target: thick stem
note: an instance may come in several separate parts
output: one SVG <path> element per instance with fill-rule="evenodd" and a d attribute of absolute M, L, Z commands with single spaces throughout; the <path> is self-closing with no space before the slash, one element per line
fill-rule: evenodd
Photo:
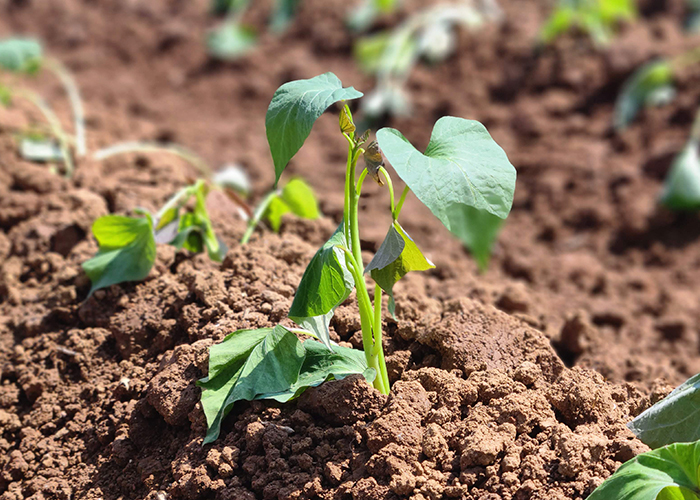
<path fill-rule="evenodd" d="M 85 124 L 84 109 L 79 89 L 70 71 L 59 61 L 49 57 L 46 61 L 46 67 L 54 73 L 61 82 L 68 97 L 72 110 L 74 122 L 74 128 L 76 144 L 76 156 L 81 157 L 85 156 L 87 152 Z"/>
<path fill-rule="evenodd" d="M 388 394 L 390 391 L 390 387 L 384 355 L 382 340 L 382 290 L 379 286 L 375 284 L 374 297 L 374 330 L 375 334 L 374 338 L 375 346 L 375 354 L 378 359 L 379 371 L 377 377 L 381 379 L 385 389 L 384 393 Z"/>
<path fill-rule="evenodd" d="M 249 219 L 247 228 L 240 242 L 242 244 L 246 244 L 249 240 L 260 221 L 273 199 L 279 195 L 277 191 L 270 192 L 256 208 L 251 219 Z"/>
<path fill-rule="evenodd" d="M 400 213 L 407 196 L 410 190 L 408 186 L 405 186 L 397 206 L 396 207 L 393 211 L 393 219 L 396 220 L 398 219 Z"/>

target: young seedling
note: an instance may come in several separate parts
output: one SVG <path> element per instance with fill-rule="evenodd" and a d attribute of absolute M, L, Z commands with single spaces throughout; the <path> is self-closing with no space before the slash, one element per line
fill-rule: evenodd
<path fill-rule="evenodd" d="M 34 76 L 42 67 L 56 75 L 64 88 L 71 106 L 74 120 L 74 137 L 69 136 L 62 128 L 60 122 L 53 111 L 38 94 L 26 89 L 13 89 L 5 85 L 0 93 L 4 96 L 0 100 L 7 106 L 10 102 L 13 95 L 26 100 L 38 108 L 50 125 L 53 138 L 39 141 L 24 140 L 20 150 L 26 158 L 33 161 L 63 161 L 66 175 L 70 176 L 73 170 L 73 161 L 70 148 L 74 147 L 76 157 L 83 157 L 87 152 L 83 105 L 78 88 L 71 74 L 61 62 L 54 58 L 45 55 L 41 45 L 37 40 L 22 38 L 14 38 L 0 41 L 0 68 L 11 72 Z M 55 144 L 54 140 L 58 142 L 59 146 Z"/>
<path fill-rule="evenodd" d="M 687 66 L 700 62 L 700 49 L 693 49 L 671 59 L 664 59 L 648 62 L 635 71 L 625 82 L 615 104 L 613 123 L 616 130 L 623 130 L 633 121 L 641 110 L 646 107 L 665 105 L 672 101 L 676 93 L 674 82 L 677 73 Z"/>
<path fill-rule="evenodd" d="M 435 6 L 415 14 L 390 33 L 381 33 L 360 39 L 355 46 L 355 58 L 364 71 L 375 76 L 377 81 L 377 86 L 362 102 L 361 108 L 370 124 L 385 114 L 399 116 L 410 114 L 411 110 L 409 100 L 404 90 L 405 84 L 412 70 L 419 60 L 424 59 L 431 63 L 436 63 L 442 61 L 454 52 L 456 44 L 455 27 L 462 26 L 471 30 L 476 30 L 486 22 L 499 20 L 503 15 L 495 0 L 482 0 Z"/>
<path fill-rule="evenodd" d="M 430 141 L 424 153 L 419 152 L 397 129 L 385 128 L 377 131 L 377 141 L 369 141 L 369 131 L 359 135 L 348 104 L 343 104 L 339 117 L 340 132 L 348 144 L 345 178 L 343 219 L 334 233 L 312 258 L 300 282 L 288 315 L 301 329 L 280 327 L 255 330 L 238 330 L 210 349 L 209 376 L 201 380 L 203 408 L 208 422 L 207 443 L 217 439 L 222 421 L 238 400 L 269 399 L 287 401 L 308 387 L 359 372 L 382 393 L 387 394 L 390 389 L 382 341 L 382 307 L 384 293 L 388 294 L 388 309 L 394 315 L 393 285 L 410 271 L 428 270 L 434 267 L 398 221 L 409 192 L 413 192 L 450 231 L 459 232 L 469 210 L 483 210 L 501 219 L 508 216 L 512 203 L 516 174 L 506 155 L 479 122 L 453 117 L 443 117 L 435 124 Z M 283 84 L 273 96 L 266 117 L 267 136 L 277 179 L 306 140 L 316 119 L 334 103 L 361 98 L 362 94 L 352 87 L 344 88 L 335 74 L 328 73 L 309 79 Z M 389 199 L 389 213 L 392 219 L 386 237 L 371 261 L 365 266 L 360 241 L 359 201 L 363 186 L 368 176 L 387 188 Z M 329 324 L 336 308 L 348 299 L 355 290 L 362 333 L 363 352 L 337 347 L 330 339 Z M 384 164 L 382 151 L 406 186 L 397 201 L 392 179 Z M 316 338 L 301 343 L 294 333 L 304 333 Z M 366 278 L 367 274 L 374 285 L 372 298 Z M 361 157 L 365 166 L 357 168 Z"/>
<path fill-rule="evenodd" d="M 642 454 L 627 462 L 592 493 L 588 500 L 602 500 L 622 498 L 633 500 L 654 500 L 659 499 L 700 500 L 700 419 L 700 374 L 691 378 L 678 387 L 665 398 L 646 410 L 627 425 L 640 440 L 653 449 L 653 451 Z"/>
<path fill-rule="evenodd" d="M 550 43 L 564 33 L 572 29 L 577 29 L 590 37 L 596 45 L 603 46 L 609 44 L 613 37 L 615 28 L 620 22 L 633 20 L 636 16 L 636 8 L 633 0 L 560 0 L 542 30 L 540 36 L 543 43 Z"/>
<path fill-rule="evenodd" d="M 699 154 L 700 142 L 700 112 L 698 112 L 688 142 L 674 160 L 666 179 L 660 198 L 660 203 L 672 210 L 679 211 L 700 211 L 700 158 Z"/>
<path fill-rule="evenodd" d="M 142 280 L 148 275 L 155 261 L 157 243 L 165 243 L 197 253 L 205 249 L 212 260 L 221 262 L 227 251 L 226 245 L 215 236 L 205 203 L 210 188 L 201 180 L 179 191 L 153 216 L 144 210 L 136 210 L 138 217 L 111 215 L 101 217 L 94 222 L 92 231 L 99 244 L 99 251 L 93 258 L 83 263 L 83 268 L 92 283 L 88 297 L 99 289 L 123 282 Z M 183 210 L 193 197 L 195 207 L 191 210 Z"/>
<path fill-rule="evenodd" d="M 379 16 L 389 14 L 395 11 L 400 4 L 400 0 L 365 0 L 354 9 L 348 18 L 348 25 L 354 32 L 363 32 L 370 28 Z"/>
<path fill-rule="evenodd" d="M 212 9 L 216 14 L 226 14 L 226 20 L 209 34 L 207 41 L 208 51 L 213 57 L 224 60 L 234 60 L 242 56 L 255 46 L 257 42 L 257 36 L 255 30 L 243 24 L 243 17 L 250 4 L 250 0 L 213 0 Z M 276 0 L 270 17 L 269 24 L 271 31 L 279 34 L 285 30 L 295 15 L 300 0 Z"/>

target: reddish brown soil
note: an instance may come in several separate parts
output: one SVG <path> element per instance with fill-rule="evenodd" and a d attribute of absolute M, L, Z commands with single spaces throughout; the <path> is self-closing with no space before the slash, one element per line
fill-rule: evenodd
<path fill-rule="evenodd" d="M 154 209 L 194 173 L 169 155 L 127 156 L 104 162 L 82 161 L 70 182 L 17 158 L 14 133 L 38 117 L 22 106 L 0 113 L 0 491 L 2 500 L 28 498 L 409 499 L 582 499 L 623 462 L 646 448 L 625 429 L 625 422 L 700 368 L 698 283 L 700 279 L 700 221 L 696 215 L 673 215 L 657 208 L 656 197 L 672 156 L 685 141 L 700 95 L 700 70 L 690 67 L 680 79 L 678 99 L 670 106 L 647 111 L 621 136 L 610 132 L 612 104 L 622 82 L 638 64 L 658 55 L 674 55 L 697 43 L 681 32 L 682 1 L 642 2 L 642 20 L 625 28 L 610 48 L 599 52 L 572 36 L 543 51 L 532 47 L 547 9 L 534 0 L 504 1 L 506 24 L 461 37 L 459 53 L 442 65 L 418 68 L 409 82 L 416 113 L 410 118 L 390 122 L 418 145 L 426 145 L 433 122 L 444 113 L 482 120 L 519 170 L 515 204 L 488 273 L 480 277 L 468 255 L 413 198 L 402 214 L 403 224 L 438 267 L 434 272 L 409 276 L 396 287 L 398 320 L 386 320 L 386 347 L 394 392 L 387 399 L 356 378 L 326 384 L 290 404 L 240 403 L 225 423 L 220 441 L 202 448 L 205 425 L 195 381 L 206 373 L 207 347 L 233 330 L 283 322 L 305 265 L 342 214 L 343 144 L 332 115 L 323 116 L 289 170 L 306 177 L 319 192 L 326 219 L 307 223 L 288 218 L 280 236 L 261 231 L 246 248 L 235 244 L 245 228 L 228 199 L 216 194 L 209 207 L 217 229 L 231 249 L 223 265 L 162 246 L 149 279 L 100 291 L 86 301 L 89 283 L 79 267 L 97 248 L 88 231 L 97 216 L 142 207 Z M 352 37 L 343 29 L 344 1 L 306 0 L 291 31 L 279 38 L 265 35 L 256 51 L 235 64 L 214 63 L 207 58 L 200 43 L 211 22 L 206 1 L 160 0 L 0 0 L 0 35 L 34 33 L 74 71 L 85 96 L 91 148 L 131 139 L 173 140 L 199 152 L 214 165 L 237 160 L 249 167 L 258 196 L 274 179 L 264 133 L 264 113 L 273 90 L 285 81 L 331 71 L 363 91 L 372 87 L 350 60 Z M 387 227 L 385 195 L 372 185 L 363 199 L 364 248 L 375 251 Z M 359 347 L 359 324 L 352 304 L 340 307 L 332 325 L 337 340 Z M 66 118 L 69 111 L 56 82 L 46 75 L 33 82 Z M 249 20 L 262 26 L 269 2 L 257 2 Z M 409 11 L 424 3 L 405 1 Z"/>

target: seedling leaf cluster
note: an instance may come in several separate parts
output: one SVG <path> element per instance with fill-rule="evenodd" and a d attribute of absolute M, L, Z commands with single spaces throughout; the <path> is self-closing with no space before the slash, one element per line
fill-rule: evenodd
<path fill-rule="evenodd" d="M 302 146 L 319 116 L 334 103 L 341 102 L 339 131 L 348 143 L 343 217 L 337 229 L 315 254 L 302 277 L 289 312 L 289 318 L 302 328 L 292 330 L 278 326 L 273 329 L 236 331 L 211 350 L 209 377 L 200 381 L 204 388 L 202 397 L 208 424 L 207 443 L 217 438 L 222 420 L 236 401 L 266 398 L 286 400 L 299 394 L 305 387 L 351 373 L 361 373 L 381 392 L 387 394 L 390 389 L 382 342 L 383 293 L 389 296 L 388 310 L 394 315 L 394 284 L 409 272 L 434 268 L 399 222 L 400 212 L 411 190 L 449 230 L 459 234 L 472 209 L 490 214 L 500 219 L 507 216 L 512 204 L 516 173 L 503 151 L 479 122 L 444 116 L 435 125 L 430 142 L 422 154 L 397 130 L 387 128 L 377 131 L 377 141 L 371 141 L 369 130 L 359 134 L 347 101 L 361 97 L 361 93 L 351 87 L 344 87 L 335 75 L 328 73 L 310 79 L 286 83 L 277 90 L 269 107 L 266 122 L 268 141 L 278 180 L 291 159 Z M 373 259 L 365 267 L 360 241 L 359 200 L 364 183 L 369 177 L 388 190 L 391 221 L 387 235 Z M 340 348 L 331 341 L 329 325 L 336 308 L 355 291 L 362 333 L 363 352 Z M 309 353 L 315 353 L 325 367 L 340 363 L 353 369 L 342 372 L 331 370 L 317 372 L 315 366 L 307 363 Z M 391 176 L 385 167 L 382 151 L 406 186 L 397 201 Z M 292 339 L 292 333 L 303 333 L 315 338 L 305 341 L 301 349 Z M 373 298 L 368 288 L 367 274 L 374 283 Z M 226 342 L 235 352 L 223 355 Z M 225 372 L 219 368 L 228 364 L 233 368 Z M 357 166 L 362 157 L 364 168 Z"/>
<path fill-rule="evenodd" d="M 586 34 L 598 45 L 606 45 L 610 43 L 615 32 L 615 28 L 620 22 L 634 20 L 637 14 L 634 0 L 560 0 L 542 30 L 540 36 L 544 43 L 549 43 L 564 33 L 572 29 L 577 29 Z"/>

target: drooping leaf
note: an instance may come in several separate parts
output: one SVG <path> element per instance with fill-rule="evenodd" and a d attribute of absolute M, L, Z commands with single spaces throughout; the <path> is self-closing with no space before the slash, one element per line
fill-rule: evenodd
<path fill-rule="evenodd" d="M 455 211 L 452 218 L 452 231 L 470 251 L 476 261 L 480 271 L 483 272 L 488 268 L 493 246 L 497 238 L 503 223 L 502 219 L 486 211 L 467 206 L 463 206 L 461 211 Z"/>
<path fill-rule="evenodd" d="M 50 139 L 36 140 L 24 137 L 20 144 L 20 154 L 24 159 L 35 162 L 56 162 L 63 161 L 63 155 L 60 147 L 54 140 Z"/>
<path fill-rule="evenodd" d="M 356 129 L 353 119 L 348 107 L 343 106 L 340 113 L 339 120 L 339 124 L 341 132 L 345 134 L 353 134 Z"/>
<path fill-rule="evenodd" d="M 155 261 L 156 253 L 156 246 L 153 234 L 153 226 L 150 216 L 140 217 L 129 217 L 113 215 L 109 215 L 98 218 L 92 226 L 93 233 L 99 244 L 99 251 L 93 258 L 83 263 L 82 267 L 93 284 L 88 295 L 99 289 L 107 287 L 111 285 L 129 281 L 138 281 L 144 279 L 150 271 Z"/>
<path fill-rule="evenodd" d="M 244 195 L 248 195 L 251 189 L 251 185 L 249 177 L 246 171 L 239 165 L 234 164 L 225 166 L 215 174 L 212 180 L 214 184 L 221 186 L 230 188 Z"/>
<path fill-rule="evenodd" d="M 658 448 L 672 443 L 696 441 L 700 438 L 700 373 L 683 383 L 662 400 L 658 402 L 636 417 L 628 426 L 640 440 L 652 448 Z"/>
<path fill-rule="evenodd" d="M 289 82 L 281 86 L 275 93 L 269 106 L 266 117 L 266 126 L 267 138 L 275 166 L 276 183 L 288 163 L 301 147 L 311 131 L 313 124 L 330 105 L 341 100 L 350 100 L 362 97 L 362 93 L 351 87 L 343 88 L 340 80 L 332 73 L 326 73 L 313 78 Z"/>
<path fill-rule="evenodd" d="M 275 5 L 270 18 L 270 29 L 274 32 L 278 33 L 284 31 L 292 20 L 298 7 L 300 0 L 276 0 Z"/>
<path fill-rule="evenodd" d="M 696 441 L 692 443 L 677 443 L 642 454 L 628 461 L 624 464 L 589 496 L 589 500 L 700 500 L 700 483 L 698 475 L 700 468 L 700 442 Z"/>
<path fill-rule="evenodd" d="M 233 22 L 226 22 L 210 33 L 207 39 L 207 46 L 210 55 L 219 59 L 226 60 L 235 60 L 248 52 L 257 43 L 257 37 L 254 31 L 249 28 Z"/>
<path fill-rule="evenodd" d="M 464 206 L 484 210 L 500 218 L 506 218 L 512 205 L 516 174 L 504 151 L 499 147 L 482 124 L 476 121 L 444 116 L 437 121 L 425 154 L 421 153 L 396 129 L 385 128 L 377 131 L 377 138 L 384 154 L 401 178 L 416 195 L 450 231 L 455 232 L 455 225 L 462 222 Z"/>
<path fill-rule="evenodd" d="M 281 194 L 281 198 L 286 204 L 294 215 L 307 219 L 317 219 L 320 215 L 318 204 L 313 189 L 303 180 L 299 178 L 292 178 L 284 187 Z"/>
<path fill-rule="evenodd" d="M 305 358 L 298 379 L 288 390 L 275 394 L 267 394 L 258 399 L 273 399 L 279 402 L 286 402 L 297 397 L 308 388 L 315 387 L 328 380 L 340 380 L 350 375 L 362 374 L 368 383 L 372 383 L 376 377 L 376 371 L 372 368 L 368 368 L 364 351 L 334 345 L 333 351 L 329 351 L 324 345 L 315 340 L 309 339 L 304 342 Z"/>
<path fill-rule="evenodd" d="M 634 119 L 642 108 L 649 105 L 658 105 L 669 101 L 675 92 L 673 84 L 673 67 L 668 61 L 655 61 L 645 64 L 633 73 L 624 84 L 615 104 L 614 115 L 614 127 L 619 130 L 628 126 Z"/>
<path fill-rule="evenodd" d="M 342 222 L 339 227 L 331 237 L 316 253 L 307 267 L 299 285 L 289 312 L 288 316 L 299 325 L 312 331 L 317 334 L 326 347 L 332 350 L 328 325 L 336 307 L 346 300 L 352 291 L 354 286 L 353 277 L 346 265 L 344 253 L 337 247 L 342 246 L 347 248 Z"/>
<path fill-rule="evenodd" d="M 691 140 L 674 160 L 665 182 L 660 198 L 660 203 L 673 210 L 689 210 L 694 211 L 700 209 L 700 158 L 698 153 L 699 145 L 696 140 Z"/>
<path fill-rule="evenodd" d="M 13 38 L 0 41 L 0 68 L 10 71 L 31 73 L 36 71 L 40 66 L 43 54 L 42 46 L 39 42 L 33 39 L 23 38 Z"/>
<path fill-rule="evenodd" d="M 242 400 L 254 400 L 265 394 L 280 393 L 287 390 L 297 381 L 306 354 L 301 343 L 293 333 L 279 325 L 275 327 L 256 330 L 239 330 L 229 335 L 221 343 L 210 347 L 209 371 L 208 376 L 197 383 L 204 389 L 201 400 L 208 426 L 204 444 L 213 442 L 218 438 L 222 420 L 231 410 L 235 402 Z"/>
<path fill-rule="evenodd" d="M 395 307 L 393 295 L 393 285 L 411 271 L 422 271 L 434 268 L 434 264 L 424 256 L 410 236 L 405 231 L 398 222 L 394 222 L 390 228 L 384 241 L 365 271 L 370 273 L 375 282 L 389 295 L 389 310 L 393 317 L 395 313 Z"/>

